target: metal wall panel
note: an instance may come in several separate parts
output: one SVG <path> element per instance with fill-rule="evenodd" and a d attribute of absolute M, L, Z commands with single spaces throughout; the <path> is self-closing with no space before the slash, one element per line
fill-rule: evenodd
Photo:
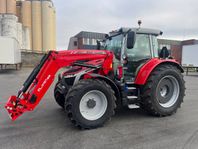
<path fill-rule="evenodd" d="M 189 45 L 183 46 L 182 53 L 182 64 L 185 65 L 190 66 L 188 65 L 193 66 L 194 66 L 198 67 L 198 61 L 197 57 L 198 53 L 198 44 L 194 45 Z"/>
<path fill-rule="evenodd" d="M 16 39 L 4 37 L 0 37 L 0 49 L 5 49 L 1 51 L 1 55 L 4 55 L 0 57 L 0 64 L 16 64 L 21 63 L 21 54 L 20 50 L 18 46 L 18 41 L 17 43 Z"/>

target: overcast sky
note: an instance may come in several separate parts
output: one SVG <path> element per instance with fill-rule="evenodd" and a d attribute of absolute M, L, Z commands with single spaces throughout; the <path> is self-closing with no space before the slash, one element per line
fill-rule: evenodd
<path fill-rule="evenodd" d="M 67 49 L 69 40 L 70 37 L 76 34 L 81 31 L 93 31 L 98 32 L 107 33 L 112 30 L 117 29 L 121 27 L 137 27 L 137 22 L 140 18 L 143 22 L 142 27 L 151 28 L 161 29 L 164 33 L 163 38 L 177 39 L 181 40 L 185 39 L 194 38 L 198 39 L 198 0 L 53 0 L 56 8 L 57 16 L 57 49 Z"/>

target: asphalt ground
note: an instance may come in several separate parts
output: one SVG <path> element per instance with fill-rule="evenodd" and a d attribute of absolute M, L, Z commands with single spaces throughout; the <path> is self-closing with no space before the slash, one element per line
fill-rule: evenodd
<path fill-rule="evenodd" d="M 187 92 L 181 109 L 173 116 L 162 118 L 158 118 L 149 116 L 140 109 L 120 109 L 116 114 L 104 127 L 92 130 L 80 130 L 74 127 L 67 118 L 63 110 L 55 103 L 53 95 L 53 89 L 54 85 L 50 88 L 38 107 L 32 112 L 27 112 L 16 121 L 12 122 L 9 118 L 5 109 L 4 106 L 9 96 L 16 94 L 19 89 L 31 71 L 31 69 L 25 69 L 18 71 L 12 70 L 0 71 L 0 149 L 197 149 L 198 147 L 198 75 L 185 76 Z"/>

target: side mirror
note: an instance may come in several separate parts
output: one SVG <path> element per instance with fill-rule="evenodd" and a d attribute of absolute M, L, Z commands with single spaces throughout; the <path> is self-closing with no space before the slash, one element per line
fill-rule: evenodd
<path fill-rule="evenodd" d="M 97 50 L 100 50 L 101 49 L 101 45 L 100 41 L 97 40 Z"/>
<path fill-rule="evenodd" d="M 134 46 L 136 38 L 136 33 L 132 31 L 130 31 L 127 35 L 127 47 L 128 49 L 132 49 Z"/>

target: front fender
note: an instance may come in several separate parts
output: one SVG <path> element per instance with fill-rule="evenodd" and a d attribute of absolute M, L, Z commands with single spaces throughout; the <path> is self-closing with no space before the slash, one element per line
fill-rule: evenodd
<path fill-rule="evenodd" d="M 92 77 L 92 78 L 99 79 L 104 81 L 111 86 L 111 87 L 114 91 L 116 97 L 119 101 L 121 98 L 121 96 L 120 91 L 118 87 L 114 81 L 113 81 L 109 78 L 98 74 L 92 73 L 88 75 Z"/>
<path fill-rule="evenodd" d="M 144 85 L 147 81 L 147 80 L 149 77 L 151 73 L 154 69 L 160 65 L 165 64 L 170 64 L 177 67 L 183 74 L 184 71 L 180 64 L 176 61 L 172 59 L 164 59 L 154 58 L 152 59 L 142 66 L 138 73 L 137 74 L 136 79 L 135 77 L 135 81 L 134 83 L 138 85 Z"/>

